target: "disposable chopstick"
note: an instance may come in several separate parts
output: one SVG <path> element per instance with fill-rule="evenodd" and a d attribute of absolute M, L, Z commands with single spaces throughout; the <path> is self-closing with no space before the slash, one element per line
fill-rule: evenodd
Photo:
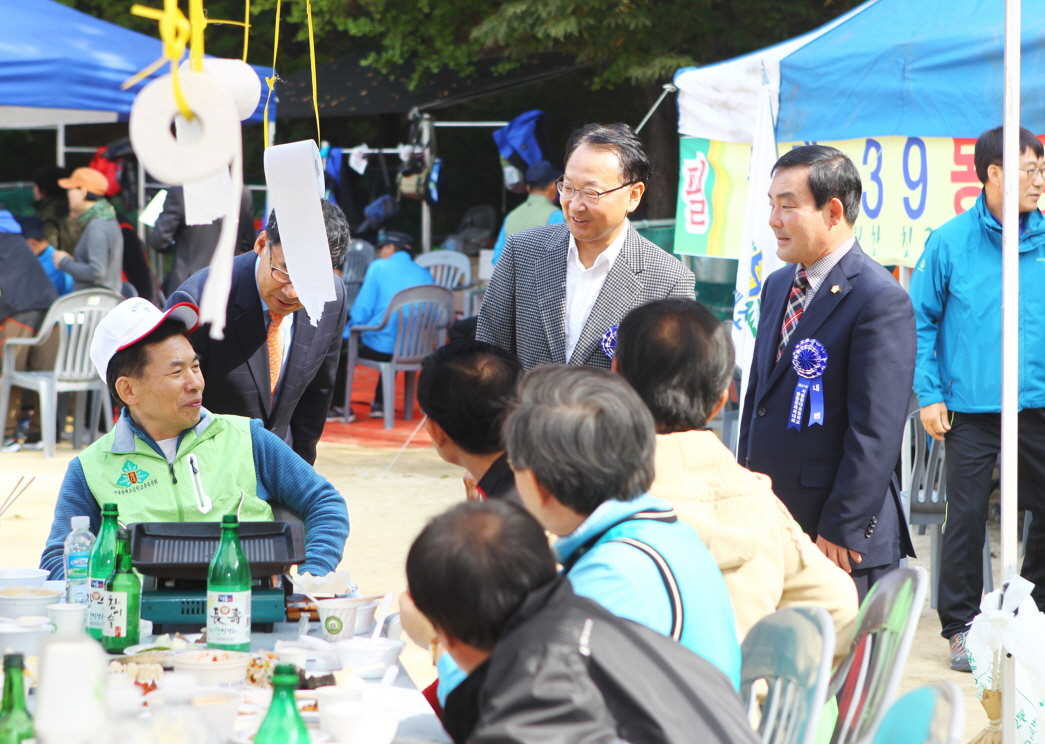
<path fill-rule="evenodd" d="M 19 491 L 18 488 L 24 477 L 22 477 L 16 485 L 9 496 L 0 507 L 0 516 L 2 516 L 28 488 L 35 480 L 35 476 L 31 477 Z"/>

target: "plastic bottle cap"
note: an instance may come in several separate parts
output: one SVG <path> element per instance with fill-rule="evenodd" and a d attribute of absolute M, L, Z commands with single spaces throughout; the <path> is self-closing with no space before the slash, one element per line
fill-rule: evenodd
<path fill-rule="evenodd" d="M 89 529 L 90 523 L 89 517 L 85 516 L 75 516 L 71 518 L 71 526 L 73 530 L 85 530 Z"/>

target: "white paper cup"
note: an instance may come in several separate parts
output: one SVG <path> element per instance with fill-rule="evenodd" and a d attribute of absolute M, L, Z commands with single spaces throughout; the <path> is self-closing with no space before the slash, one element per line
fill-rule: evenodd
<path fill-rule="evenodd" d="M 325 723 L 325 712 L 332 706 L 339 703 L 361 701 L 366 683 L 361 677 L 352 676 L 341 685 L 321 687 L 311 691 L 317 702 L 321 729 L 330 733 Z"/>
<path fill-rule="evenodd" d="M 192 705 L 200 714 L 211 730 L 217 742 L 224 744 L 232 739 L 243 695 L 241 691 L 224 688 L 200 688 L 192 695 Z"/>
<path fill-rule="evenodd" d="M 328 704 L 325 711 L 321 703 L 320 710 L 321 719 L 325 718 L 325 730 L 340 744 L 389 744 L 394 740 L 399 724 L 399 718 L 395 709 L 386 705 L 358 701 Z"/>
<path fill-rule="evenodd" d="M 83 634 L 85 626 L 87 606 L 79 603 L 58 603 L 45 606 L 47 614 L 54 626 L 54 635 L 73 636 Z"/>
<path fill-rule="evenodd" d="M 358 602 L 348 599 L 331 599 L 319 601 L 318 606 L 321 627 L 324 639 L 331 642 L 335 642 L 349 639 L 355 636 Z"/>
<path fill-rule="evenodd" d="M 283 647 L 278 651 L 280 663 L 294 665 L 297 669 L 305 670 L 308 656 L 308 649 L 301 647 Z"/>

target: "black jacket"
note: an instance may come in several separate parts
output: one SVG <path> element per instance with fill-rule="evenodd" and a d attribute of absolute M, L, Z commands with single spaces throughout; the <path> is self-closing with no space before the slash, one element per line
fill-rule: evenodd
<path fill-rule="evenodd" d="M 330 273 L 337 300 L 327 303 L 317 326 L 312 326 L 304 308 L 294 314 L 293 338 L 279 394 L 274 407 L 270 395 L 268 353 L 264 315 L 255 277 L 256 254 L 252 252 L 234 258 L 232 284 L 227 309 L 225 336 L 221 341 L 210 338 L 210 324 L 199 327 L 190 337 L 199 356 L 205 383 L 202 405 L 213 412 L 261 419 L 267 429 L 281 438 L 311 465 L 315 462 L 317 443 L 322 433 L 333 390 L 346 316 L 344 285 L 336 275 Z M 204 269 L 191 277 L 167 299 L 167 309 L 181 302 L 199 303 L 209 269 Z"/>
<path fill-rule="evenodd" d="M 57 290 L 37 257 L 22 236 L 18 234 L 0 232 L 0 324 L 9 316 L 28 311 L 46 311 L 57 298 Z"/>
<path fill-rule="evenodd" d="M 575 595 L 565 575 L 531 594 L 513 618 L 489 660 L 477 669 L 447 697 L 443 723 L 456 744 L 524 744 L 589 744 L 623 741 L 633 744 L 754 744 L 759 741 L 747 721 L 738 696 L 728 678 L 712 664 L 656 631 L 613 615 L 593 601 Z"/>
<path fill-rule="evenodd" d="M 195 273 L 209 266 L 219 239 L 223 221 L 222 217 L 207 225 L 186 225 L 183 186 L 171 186 L 168 190 L 163 209 L 149 235 L 149 245 L 159 252 L 166 252 L 174 247 L 174 266 L 164 280 L 164 291 L 169 295 Z M 252 250 L 255 240 L 253 205 L 253 198 L 248 188 L 244 186 L 241 203 L 236 253 L 241 254 Z"/>

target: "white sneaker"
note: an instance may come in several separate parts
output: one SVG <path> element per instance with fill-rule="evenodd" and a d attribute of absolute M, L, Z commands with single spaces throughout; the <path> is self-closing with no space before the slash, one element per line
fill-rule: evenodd
<path fill-rule="evenodd" d="M 22 444 L 22 449 L 29 450 L 44 450 L 44 444 L 42 439 L 32 443 L 26 442 Z"/>
<path fill-rule="evenodd" d="M 6 441 L 2 447 L 0 447 L 0 452 L 5 453 L 14 453 L 20 451 L 22 445 L 16 440 L 12 439 Z"/>

